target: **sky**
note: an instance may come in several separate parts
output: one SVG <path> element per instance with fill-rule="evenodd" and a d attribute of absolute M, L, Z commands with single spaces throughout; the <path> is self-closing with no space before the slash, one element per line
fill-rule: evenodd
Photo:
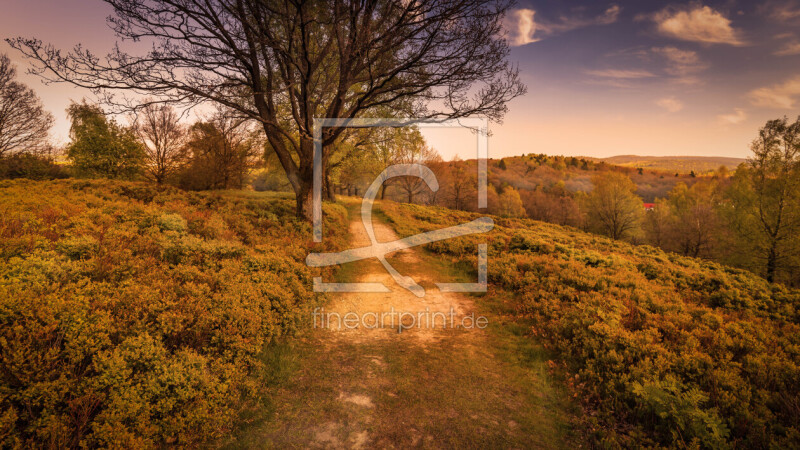
<path fill-rule="evenodd" d="M 640 0 L 625 2 L 519 0 L 504 22 L 511 47 L 510 61 L 518 66 L 529 93 L 512 101 L 503 123 L 491 123 L 490 157 L 500 157 L 531 153 L 600 157 L 627 154 L 662 156 L 673 155 L 748 157 L 749 144 L 766 121 L 786 115 L 793 119 L 800 114 L 800 0 L 681 2 L 670 3 Z M 99 0 L 0 0 L 0 37 L 35 37 L 67 50 L 78 43 L 99 54 L 112 48 L 116 38 L 104 22 L 111 10 Z M 30 63 L 3 41 L 0 47 L 18 66 L 22 81 L 34 88 L 57 120 L 53 135 L 57 141 L 67 142 L 69 125 L 64 112 L 70 101 L 93 97 L 89 92 L 63 84 L 45 85 L 36 77 L 24 74 Z M 443 131 L 425 133 L 429 141 L 447 160 L 455 154 L 467 159 L 475 153 L 475 140 L 467 132 Z"/>

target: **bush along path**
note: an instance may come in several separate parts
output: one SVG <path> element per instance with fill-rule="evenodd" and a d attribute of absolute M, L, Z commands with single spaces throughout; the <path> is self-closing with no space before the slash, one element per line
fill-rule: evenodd
<path fill-rule="evenodd" d="M 572 397 L 581 402 L 580 431 L 597 446 L 608 448 L 673 447 L 686 448 L 796 448 L 800 434 L 800 291 L 767 281 L 748 272 L 707 261 L 670 254 L 648 246 L 635 246 L 572 229 L 525 219 L 495 218 L 495 228 L 490 233 L 433 243 L 426 250 L 458 264 L 467 261 L 480 243 L 488 244 L 490 298 L 507 299 L 506 318 L 526 324 L 527 336 L 552 351 L 553 370 L 562 377 Z M 385 203 L 381 211 L 402 237 L 475 220 L 477 214 L 416 205 Z"/>
<path fill-rule="evenodd" d="M 391 293 L 327 293 L 327 301 L 310 320 L 315 322 L 307 335 L 283 345 L 274 346 L 266 357 L 272 359 L 270 415 L 259 426 L 243 431 L 233 447 L 312 447 L 323 448 L 398 447 L 515 447 L 561 448 L 574 445 L 562 392 L 550 385 L 545 353 L 523 336 L 523 330 L 503 324 L 502 301 L 490 301 L 491 296 L 439 292 L 433 282 L 467 282 L 463 273 L 419 249 L 408 249 L 392 255 L 388 260 L 400 273 L 411 277 L 427 290 L 423 299 L 396 285 L 378 260 L 368 260 L 342 265 L 337 282 L 381 282 L 391 289 Z M 354 205 L 350 205 L 355 219 L 351 222 L 352 248 L 370 244 Z M 398 239 L 393 229 L 376 218 L 373 222 L 378 242 Z"/>

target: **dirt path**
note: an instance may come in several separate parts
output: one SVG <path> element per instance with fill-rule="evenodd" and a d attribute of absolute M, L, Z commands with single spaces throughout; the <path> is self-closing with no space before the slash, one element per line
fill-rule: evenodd
<path fill-rule="evenodd" d="M 324 310 L 320 311 L 319 325 L 324 325 L 331 333 L 330 339 L 353 343 L 372 342 L 379 340 L 414 342 L 424 346 L 453 334 L 446 328 L 465 327 L 471 330 L 462 337 L 466 343 L 469 337 L 475 337 L 483 331 L 466 316 L 474 312 L 473 301 L 468 295 L 457 293 L 444 293 L 433 287 L 435 282 L 442 281 L 441 275 L 430 270 L 420 256 L 418 249 L 409 249 L 389 256 L 392 265 L 404 275 L 409 276 L 426 288 L 426 295 L 421 298 L 397 285 L 389 273 L 377 261 L 372 261 L 359 273 L 355 281 L 363 283 L 382 283 L 393 291 L 386 293 L 360 293 L 330 294 L 331 302 Z M 350 225 L 353 247 L 369 246 L 370 242 L 362 222 L 356 218 Z M 373 225 L 376 238 L 380 243 L 399 239 L 392 228 L 376 220 Z M 359 317 L 358 326 L 351 326 L 343 320 L 349 313 L 351 318 Z"/>
<path fill-rule="evenodd" d="M 453 448 L 458 447 L 563 448 L 570 439 L 561 397 L 548 383 L 544 355 L 526 339 L 492 325 L 482 330 L 466 317 L 480 317 L 484 312 L 475 307 L 479 298 L 464 294 L 439 292 L 432 283 L 443 280 L 440 266 L 420 249 L 410 249 L 391 256 L 390 261 L 403 275 L 410 276 L 427 290 L 423 299 L 396 285 L 379 261 L 360 261 L 345 269 L 350 282 L 381 282 L 393 291 L 389 293 L 329 293 L 330 298 L 313 333 L 299 342 L 278 364 L 287 365 L 287 376 L 274 393 L 273 418 L 237 445 L 241 447 L 345 448 Z M 370 244 L 359 217 L 350 224 L 354 247 Z M 377 240 L 383 242 L 398 238 L 389 225 L 374 221 Z M 359 318 L 357 326 L 345 326 L 341 319 L 348 315 Z"/>

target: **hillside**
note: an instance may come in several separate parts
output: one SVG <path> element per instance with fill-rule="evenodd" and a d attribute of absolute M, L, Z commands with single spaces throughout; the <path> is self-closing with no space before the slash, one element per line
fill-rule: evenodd
<path fill-rule="evenodd" d="M 637 194 L 647 202 L 653 202 L 657 198 L 664 198 L 679 182 L 691 186 L 697 179 L 688 173 L 666 172 L 650 168 L 646 170 L 598 161 L 588 158 L 536 155 L 527 155 L 516 157 L 504 158 L 500 160 L 492 160 L 489 165 L 489 181 L 496 186 L 510 185 L 518 189 L 527 191 L 560 189 L 570 193 L 585 192 L 592 190 L 591 177 L 598 172 L 613 171 L 626 174 L 637 185 Z"/>
<path fill-rule="evenodd" d="M 505 299 L 509 315 L 528 329 L 529 339 L 542 341 L 553 353 L 552 369 L 562 374 L 573 395 L 584 405 L 583 425 L 592 439 L 604 445 L 631 447 L 659 445 L 684 447 L 789 447 L 800 441 L 800 385 L 800 292 L 769 283 L 751 273 L 696 259 L 682 257 L 647 246 L 637 247 L 567 228 L 529 220 L 496 219 L 497 227 L 486 236 L 472 236 L 428 245 L 428 250 L 462 266 L 475 268 L 477 243 L 489 241 L 489 298 Z M 475 214 L 404 204 L 385 203 L 381 209 L 402 237 L 475 219 Z"/>
<path fill-rule="evenodd" d="M 742 158 L 720 157 L 690 156 L 667 156 L 663 157 L 651 156 L 625 155 L 620 155 L 606 158 L 591 158 L 611 164 L 626 167 L 641 168 L 652 170 L 656 170 L 673 173 L 688 174 L 692 172 L 699 174 L 703 174 L 713 172 L 723 166 L 730 170 L 735 170 L 738 166 L 746 161 Z"/>
<path fill-rule="evenodd" d="M 637 194 L 646 202 L 653 202 L 658 198 L 666 198 L 671 190 L 680 183 L 691 186 L 703 177 L 675 171 L 669 172 L 650 168 L 646 169 L 617 165 L 594 159 L 536 154 L 530 154 L 499 159 L 490 159 L 488 163 L 489 182 L 500 193 L 505 186 L 511 186 L 518 190 L 525 196 L 534 192 L 558 199 L 573 198 L 576 194 L 592 191 L 592 177 L 599 173 L 611 171 L 625 174 L 637 185 Z M 470 195 L 474 196 L 475 176 L 477 169 L 475 160 L 458 160 L 460 161 L 428 163 L 436 171 L 440 184 L 447 189 L 457 183 L 453 180 L 466 180 L 473 191 Z M 398 201 L 407 201 L 406 193 L 395 185 L 387 189 L 386 198 Z M 358 184 L 359 192 L 363 192 L 374 177 L 362 175 L 363 180 Z M 445 193 L 437 197 L 437 204 L 445 202 L 445 206 L 455 207 L 447 202 L 452 195 Z M 465 202 L 471 208 L 475 201 Z M 423 195 L 418 195 L 417 200 L 422 199 Z"/>
<path fill-rule="evenodd" d="M 348 215 L 358 204 L 326 204 L 326 247 L 310 244 L 310 226 L 294 218 L 292 200 L 280 195 L 235 191 L 194 193 L 130 182 L 65 180 L 48 182 L 18 181 L 0 183 L 0 362 L 0 435 L 8 448 L 44 442 L 55 447 L 118 447 L 216 446 L 236 436 L 244 446 L 302 442 L 322 446 L 352 441 L 406 446 L 436 437 L 453 446 L 544 445 L 571 442 L 573 430 L 593 443 L 607 446 L 788 447 L 800 440 L 800 293 L 740 270 L 527 219 L 500 219 L 492 233 L 429 244 L 424 255 L 401 253 L 391 260 L 403 274 L 422 279 L 428 290 L 434 281 L 474 280 L 477 243 L 489 242 L 489 294 L 430 298 L 421 304 L 411 294 L 356 298 L 404 308 L 448 307 L 457 299 L 463 310 L 488 314 L 492 326 L 483 334 L 456 330 L 398 333 L 392 328 L 333 336 L 319 332 L 273 352 L 270 344 L 307 329 L 314 305 L 349 311 L 354 298 L 312 293 L 312 275 L 303 261 L 310 251 L 343 249 L 359 220 Z M 401 237 L 472 220 L 477 214 L 387 201 L 378 205 L 381 235 Z M 350 282 L 388 276 L 377 261 L 364 261 L 324 278 Z M 583 408 L 573 415 L 569 397 Z"/>
<path fill-rule="evenodd" d="M 272 340 L 296 332 L 318 298 L 311 290 L 311 273 L 303 261 L 310 249 L 310 225 L 295 219 L 292 199 L 244 192 L 190 193 L 138 183 L 70 180 L 45 182 L 0 181 L 0 309 L 0 439 L 4 448 L 23 447 L 79 448 L 86 447 L 156 448 L 170 444 L 187 447 L 210 446 L 242 423 L 258 419 L 264 402 L 265 380 L 272 369 L 261 353 Z M 333 205 L 326 209 L 326 241 L 341 244 L 347 215 L 343 208 Z"/>

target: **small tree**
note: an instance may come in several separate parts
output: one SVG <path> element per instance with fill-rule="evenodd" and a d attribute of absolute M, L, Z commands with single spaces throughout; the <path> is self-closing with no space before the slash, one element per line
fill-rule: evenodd
<path fill-rule="evenodd" d="M 508 217 L 512 218 L 525 217 L 526 213 L 522 200 L 519 193 L 514 187 L 507 186 L 499 196 L 497 210 L 497 214 L 503 217 Z"/>
<path fill-rule="evenodd" d="M 194 124 L 190 129 L 187 148 L 191 155 L 190 161 L 181 177 L 181 185 L 186 188 L 198 190 L 217 189 L 241 189 L 245 184 L 250 166 L 259 155 L 262 147 L 261 143 L 255 136 L 247 121 L 236 118 L 228 112 L 220 110 L 208 120 Z"/>
<path fill-rule="evenodd" d="M 133 128 L 137 135 L 144 145 L 146 158 L 145 167 L 147 176 L 159 184 L 163 183 L 181 167 L 186 155 L 184 147 L 186 139 L 186 129 L 180 120 L 179 114 L 170 105 L 158 105 L 150 103 L 146 105 L 136 117 Z"/>
<path fill-rule="evenodd" d="M 579 226 L 581 222 L 581 217 L 580 210 L 572 194 L 563 189 L 552 189 L 546 192 L 540 185 L 536 190 L 520 192 L 526 212 L 528 218 L 562 225 Z"/>
<path fill-rule="evenodd" d="M 446 198 L 450 203 L 451 207 L 458 210 L 467 210 L 475 208 L 477 193 L 477 175 L 475 170 L 471 170 L 467 167 L 468 163 L 455 156 L 452 161 L 448 164 L 449 169 L 446 173 L 446 187 L 447 191 Z"/>
<path fill-rule="evenodd" d="M 696 257 L 703 256 L 710 257 L 713 249 L 717 226 L 717 216 L 716 207 L 717 203 L 715 183 L 707 181 L 701 181 L 688 187 L 683 183 L 678 183 L 669 194 L 668 204 L 670 213 L 670 223 L 667 246 L 671 249 L 688 256 Z"/>
<path fill-rule="evenodd" d="M 419 130 L 415 128 L 403 128 L 399 130 L 403 132 L 401 139 L 396 148 L 394 162 L 396 164 L 418 164 L 425 165 L 429 163 L 441 161 L 441 158 L 435 150 L 428 146 Z M 413 203 L 417 195 L 421 194 L 426 188 L 424 181 L 418 177 L 406 176 L 404 177 L 399 177 L 395 183 L 404 194 L 408 203 Z"/>
<path fill-rule="evenodd" d="M 5 54 L 0 54 L 0 158 L 10 153 L 25 152 L 36 152 L 47 145 L 49 131 L 53 124 L 54 119 L 50 113 L 45 111 L 37 95 L 28 87 L 16 81 L 16 69 L 12 66 L 9 58 Z"/>
<path fill-rule="evenodd" d="M 653 209 L 645 213 L 643 224 L 643 228 L 647 242 L 652 245 L 658 247 L 666 247 L 669 240 L 672 222 L 672 217 L 669 205 L 667 201 L 662 199 L 657 199 Z"/>
<path fill-rule="evenodd" d="M 636 187 L 629 177 L 617 172 L 603 172 L 591 178 L 595 189 L 588 195 L 586 208 L 588 212 L 589 219 L 596 230 L 615 239 L 622 239 L 633 235 L 640 227 L 644 211 L 642 199 L 635 194 Z"/>
<path fill-rule="evenodd" d="M 120 126 L 115 120 L 107 118 L 100 107 L 83 102 L 71 104 L 67 111 L 72 123 L 70 133 L 72 141 L 67 148 L 67 155 L 79 175 L 86 176 L 96 176 L 112 178 L 132 178 L 141 173 L 145 156 L 144 149 L 131 128 Z"/>

